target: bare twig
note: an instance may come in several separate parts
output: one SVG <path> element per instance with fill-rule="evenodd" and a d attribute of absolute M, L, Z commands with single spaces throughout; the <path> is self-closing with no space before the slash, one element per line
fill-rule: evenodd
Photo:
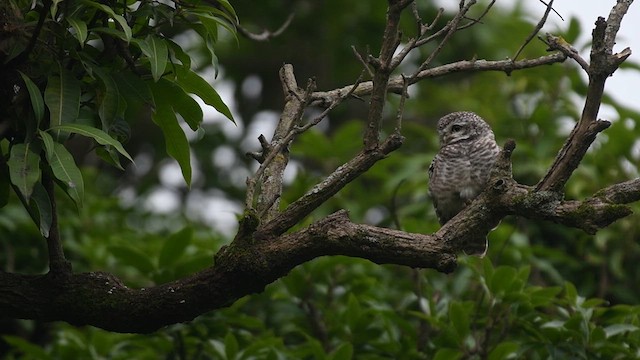
<path fill-rule="evenodd" d="M 483 60 L 465 60 L 447 64 L 424 70 L 420 72 L 414 77 L 407 77 L 409 85 L 428 78 L 433 78 L 447 75 L 452 73 L 476 71 L 501 71 L 506 73 L 565 61 L 567 56 L 560 52 L 532 59 L 526 59 L 513 62 L 510 60 L 497 60 L 493 61 Z M 313 105 L 325 106 L 332 102 L 334 98 L 338 97 L 352 89 L 354 85 L 350 85 L 330 91 L 314 92 L 311 97 L 310 104 Z M 401 93 L 404 84 L 403 77 L 399 75 L 390 78 L 388 86 L 388 91 L 397 93 Z M 353 94 L 359 97 L 371 94 L 374 84 L 370 81 L 365 81 L 360 84 Z"/>
<path fill-rule="evenodd" d="M 401 134 L 402 121 L 406 99 L 408 98 L 408 89 L 409 83 L 405 76 L 402 74 L 403 86 L 401 93 L 400 100 L 396 114 L 396 125 L 394 130 L 397 134 Z"/>
<path fill-rule="evenodd" d="M 354 45 L 353 47 L 352 45 L 352 50 L 357 59 L 360 61 L 363 66 L 364 70 L 365 69 L 371 78 L 374 74 L 371 68 L 367 62 L 363 57 L 357 50 Z"/>
<path fill-rule="evenodd" d="M 467 24 L 461 25 L 458 27 L 458 31 L 474 25 L 478 23 L 482 23 L 481 21 L 488 13 L 493 6 L 495 4 L 496 0 L 492 0 L 487 6 L 481 14 L 475 19 L 471 19 L 465 16 L 465 19 L 470 20 Z"/>
<path fill-rule="evenodd" d="M 547 20 L 548 16 L 553 8 L 553 4 L 554 0 L 550 0 L 548 4 L 546 4 L 546 9 L 542 17 L 537 24 L 534 29 L 527 37 L 524 42 L 513 57 L 514 62 L 524 49 L 539 32 L 545 24 Z M 544 3 L 543 1 L 540 2 Z"/>
<path fill-rule="evenodd" d="M 419 67 L 416 71 L 411 77 L 415 77 L 419 73 L 427 68 L 444 47 L 444 45 L 448 42 L 455 32 L 459 30 L 458 26 L 460 22 L 464 17 L 469 10 L 476 2 L 476 0 L 471 0 L 467 2 L 463 1 L 460 2 L 460 9 L 459 11 L 443 30 L 446 29 L 444 36 L 435 49 L 431 52 L 427 58 Z"/>
<path fill-rule="evenodd" d="M 262 42 L 267 41 L 282 34 L 289 26 L 294 18 L 294 14 L 292 12 L 278 29 L 274 31 L 264 30 L 260 33 L 253 33 L 248 30 L 240 25 L 239 23 L 235 24 L 237 31 L 244 36 L 249 39 L 255 41 Z"/>

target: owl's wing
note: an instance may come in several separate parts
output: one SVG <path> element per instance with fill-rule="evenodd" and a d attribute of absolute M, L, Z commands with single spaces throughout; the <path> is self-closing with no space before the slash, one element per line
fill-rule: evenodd
<path fill-rule="evenodd" d="M 437 156 L 437 154 L 432 161 L 429 166 L 428 171 L 429 183 L 433 177 L 434 169 L 434 164 L 436 160 Z"/>
<path fill-rule="evenodd" d="M 444 224 L 443 214 L 439 210 L 437 196 L 434 195 L 432 189 L 433 182 L 436 176 L 435 172 L 436 172 L 437 163 L 440 159 L 439 158 L 439 154 L 436 155 L 430 164 L 428 171 L 429 183 L 428 181 L 429 189 L 429 194 L 433 204 L 436 214 L 441 225 Z"/>

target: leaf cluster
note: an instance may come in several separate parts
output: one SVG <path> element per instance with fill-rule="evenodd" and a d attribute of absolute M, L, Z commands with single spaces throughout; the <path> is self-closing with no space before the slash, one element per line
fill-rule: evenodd
<path fill-rule="evenodd" d="M 198 131 L 203 120 L 202 110 L 192 96 L 198 97 L 233 121 L 231 113 L 211 84 L 192 70 L 192 58 L 172 37 L 187 26 L 202 38 L 212 58 L 216 58 L 214 48 L 219 36 L 219 28 L 224 28 L 234 35 L 235 11 L 227 1 L 219 1 L 215 7 L 199 1 L 158 3 L 154 1 L 131 1 L 103 3 L 90 0 L 66 1 L 38 1 L 10 0 L 3 7 L 6 22 L 19 27 L 20 31 L 4 31 L 0 45 L 0 60 L 5 75 L 1 78 L 3 131 L 0 142 L 3 160 L 0 164 L 5 181 L 1 182 L 1 205 L 6 205 L 11 186 L 38 225 L 43 236 L 48 237 L 52 222 L 52 193 L 45 190 L 44 180 L 51 177 L 81 208 L 84 196 L 84 182 L 72 149 L 88 142 L 77 137 L 89 138 L 89 149 L 108 163 L 123 170 L 119 157 L 134 160 L 122 145 L 131 137 L 131 128 L 140 126 L 150 119 L 163 131 L 167 152 L 181 167 L 185 182 L 189 185 L 192 179 L 190 148 L 182 125 L 183 121 L 192 131 Z"/>

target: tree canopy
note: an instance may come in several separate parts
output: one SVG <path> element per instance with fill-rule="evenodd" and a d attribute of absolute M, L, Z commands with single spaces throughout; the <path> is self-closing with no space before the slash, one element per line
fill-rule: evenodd
<path fill-rule="evenodd" d="M 9 358 L 313 358 L 346 359 L 353 358 L 497 359 L 518 358 L 635 358 L 640 350 L 637 219 L 640 196 L 638 110 L 622 106 L 605 92 L 607 79 L 620 67 L 638 71 L 629 49 L 616 49 L 615 38 L 632 1 L 612 1 L 611 12 L 595 20 L 594 29 L 583 29 L 575 19 L 565 19 L 562 29 L 549 28 L 547 18 L 556 16 L 552 2 L 537 4 L 546 10 L 542 19 L 531 19 L 521 2 L 501 7 L 494 1 L 461 0 L 448 12 L 429 2 L 396 0 L 370 2 L 312 1 L 230 3 L 226 0 L 178 1 L 10 0 L 0 4 L 0 206 L 0 353 Z M 503 149 L 486 191 L 451 221 L 440 228 L 427 193 L 427 168 L 439 146 L 434 124 L 441 115 L 460 110 L 475 111 L 490 123 Z M 489 234 L 489 253 L 483 258 L 465 256 L 461 250 Z M 579 35 L 592 30 L 589 60 L 573 47 Z M 598 115 L 602 103 L 612 107 L 617 117 L 601 120 Z"/>

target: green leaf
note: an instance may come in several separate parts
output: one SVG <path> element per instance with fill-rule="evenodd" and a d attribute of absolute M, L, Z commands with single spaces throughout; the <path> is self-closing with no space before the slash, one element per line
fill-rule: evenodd
<path fill-rule="evenodd" d="M 125 39 L 127 42 L 131 41 L 132 35 L 132 31 L 128 24 L 126 20 L 123 16 L 116 14 L 112 8 L 106 5 L 101 4 L 91 1 L 87 0 L 83 0 L 83 3 L 98 9 L 106 13 L 120 25 L 124 34 L 125 34 Z"/>
<path fill-rule="evenodd" d="M 362 315 L 362 312 L 360 304 L 357 298 L 354 294 L 349 294 L 347 305 L 346 312 L 347 325 L 353 329 L 357 327 L 358 322 Z"/>
<path fill-rule="evenodd" d="M 629 324 L 615 324 L 605 327 L 604 330 L 607 338 L 618 335 L 622 333 L 630 332 L 634 332 L 638 330 L 639 329 L 637 326 Z"/>
<path fill-rule="evenodd" d="M 104 93 L 99 100 L 98 114 L 101 120 L 103 129 L 108 129 L 116 116 L 120 107 L 120 95 L 116 83 L 111 75 L 101 68 L 97 67 L 92 67 L 93 70 L 101 80 L 104 86 Z"/>
<path fill-rule="evenodd" d="M 37 121 L 38 127 L 41 121 L 44 116 L 45 107 L 43 98 L 40 90 L 37 86 L 28 76 L 23 73 L 19 71 L 20 74 L 26 86 L 29 93 L 30 98 L 36 121 Z"/>
<path fill-rule="evenodd" d="M 178 87 L 163 79 L 157 83 L 153 84 L 151 87 L 156 105 L 151 119 L 162 129 L 166 145 L 167 153 L 177 161 L 181 168 L 183 176 L 188 186 L 190 186 L 191 178 L 190 149 L 189 144 L 185 135 L 176 118 L 173 106 L 176 98 L 176 92 L 172 90 Z"/>
<path fill-rule="evenodd" d="M 61 68 L 60 73 L 49 77 L 45 91 L 44 100 L 50 112 L 50 125 L 55 126 L 67 123 L 74 122 L 77 118 L 79 113 L 80 97 L 80 82 L 74 78 L 72 74 L 63 68 Z"/>
<path fill-rule="evenodd" d="M 460 350 L 448 348 L 442 348 L 438 350 L 433 358 L 433 360 L 456 360 L 461 358 L 463 354 L 462 354 Z"/>
<path fill-rule="evenodd" d="M 64 0 L 52 0 L 52 3 L 50 9 L 50 13 L 51 17 L 55 19 L 56 17 L 57 12 L 58 4 Z"/>
<path fill-rule="evenodd" d="M 353 358 L 353 350 L 354 352 L 353 345 L 350 343 L 343 343 L 334 351 L 330 354 L 329 359 L 334 360 L 349 360 Z"/>
<path fill-rule="evenodd" d="M 225 351 L 226 359 L 235 359 L 237 356 L 239 349 L 239 345 L 237 340 L 233 334 L 233 333 L 229 331 L 225 337 L 224 341 L 225 345 Z"/>
<path fill-rule="evenodd" d="M 160 268 L 165 268 L 170 267 L 175 264 L 184 253 L 185 250 L 191 241 L 193 234 L 193 228 L 189 227 L 187 227 L 174 234 L 173 234 L 165 241 L 160 253 L 158 263 Z"/>
<path fill-rule="evenodd" d="M 152 120 L 160 127 L 163 132 L 166 145 L 167 153 L 177 161 L 180 166 L 184 178 L 188 186 L 190 186 L 191 178 L 190 151 L 189 144 L 185 135 L 181 127 L 179 126 L 178 121 L 172 108 L 167 106 L 157 106 L 152 116 Z"/>
<path fill-rule="evenodd" d="M 194 72 L 189 70 L 184 71 L 179 71 L 177 74 L 177 82 L 185 92 L 194 94 L 201 98 L 206 104 L 212 106 L 219 112 L 225 116 L 235 124 L 235 121 L 231 112 L 227 105 L 223 102 L 221 98 L 214 88 L 204 79 Z"/>
<path fill-rule="evenodd" d="M 191 68 L 191 57 L 186 53 L 182 47 L 173 41 L 169 39 L 165 39 L 165 40 L 169 46 L 169 48 L 173 55 L 173 57 L 181 62 L 183 67 L 188 70 Z"/>
<path fill-rule="evenodd" d="M 74 201 L 78 207 L 82 207 L 82 201 L 84 193 L 84 185 L 82 175 L 72 156 L 64 146 L 60 143 L 55 142 L 48 133 L 41 131 L 39 133 L 45 145 L 45 151 L 48 162 L 56 179 L 62 183 L 65 191 Z"/>
<path fill-rule="evenodd" d="M 21 337 L 8 335 L 3 335 L 2 338 L 11 348 L 19 350 L 25 358 L 38 359 L 51 359 L 51 356 L 41 347 L 29 342 Z"/>
<path fill-rule="evenodd" d="M 0 160 L 0 208 L 6 206 L 9 200 L 9 196 L 10 192 L 11 184 L 9 168 L 7 164 L 4 160 Z"/>
<path fill-rule="evenodd" d="M 112 255 L 121 263 L 125 265 L 131 266 L 138 270 L 143 274 L 149 274 L 155 271 L 155 267 L 148 257 L 148 255 L 136 249 L 126 246 L 117 245 L 113 245 L 108 247 L 108 248 Z"/>
<path fill-rule="evenodd" d="M 111 147 L 100 147 L 95 149 L 97 155 L 107 163 L 121 170 L 124 170 L 120 162 L 119 156 L 116 150 Z"/>
<path fill-rule="evenodd" d="M 567 281 L 564 285 L 565 297 L 569 300 L 571 304 L 575 304 L 578 298 L 578 295 L 576 287 L 571 283 Z"/>
<path fill-rule="evenodd" d="M 168 56 L 168 48 L 166 43 L 164 40 L 153 35 L 149 35 L 144 41 L 142 40 L 134 39 L 133 42 L 139 46 L 141 50 L 150 61 L 151 71 L 153 77 L 156 82 L 161 78 L 164 73 L 167 64 Z"/>
<path fill-rule="evenodd" d="M 17 187 L 20 193 L 27 201 L 29 200 L 36 182 L 40 179 L 41 173 L 39 165 L 40 157 L 33 149 L 33 144 L 29 143 L 21 143 L 12 146 L 8 163 L 11 183 Z"/>
<path fill-rule="evenodd" d="M 197 15 L 202 24 L 204 25 L 212 39 L 215 41 L 218 37 L 217 26 L 221 26 L 227 30 L 234 38 L 237 44 L 239 42 L 235 30 L 234 25 L 226 21 L 219 17 L 212 15 L 208 13 L 201 13 Z"/>
<path fill-rule="evenodd" d="M 124 71 L 125 72 L 116 72 L 111 74 L 115 81 L 119 89 L 119 93 L 126 97 L 134 98 L 143 103 L 148 104 L 153 104 L 153 97 L 148 85 L 133 73 Z"/>
<path fill-rule="evenodd" d="M 79 41 L 81 47 L 83 47 L 88 37 L 88 33 L 87 26 L 85 22 L 74 17 L 69 17 L 66 19 L 69 24 L 73 28 L 75 33 L 74 35 Z"/>
<path fill-rule="evenodd" d="M 55 126 L 48 130 L 53 131 L 61 131 L 63 132 L 74 133 L 93 138 L 97 142 L 102 145 L 106 145 L 113 146 L 118 152 L 124 156 L 133 163 L 133 159 L 123 147 L 121 143 L 113 138 L 108 134 L 102 130 L 87 125 L 77 124 L 64 124 L 66 125 Z"/>
<path fill-rule="evenodd" d="M 515 268 L 507 266 L 501 266 L 496 268 L 494 273 L 488 285 L 494 295 L 498 295 L 499 294 L 507 291 L 517 276 L 517 272 Z"/>
<path fill-rule="evenodd" d="M 31 209 L 37 216 L 34 220 L 39 227 L 40 233 L 46 238 L 48 238 L 51 226 L 52 225 L 53 213 L 51 202 L 48 194 L 42 184 L 38 182 L 35 186 L 31 198 L 30 205 Z"/>
<path fill-rule="evenodd" d="M 462 342 L 465 336 L 469 333 L 470 327 L 470 314 L 462 303 L 454 301 L 450 303 L 449 310 L 449 316 L 450 320 L 456 331 L 458 335 L 458 339 Z"/>
<path fill-rule="evenodd" d="M 515 342 L 506 341 L 497 345 L 489 354 L 488 360 L 501 360 L 505 359 L 510 358 L 511 355 L 516 355 L 521 345 Z"/>
<path fill-rule="evenodd" d="M 166 79 L 162 79 L 155 84 L 154 89 L 154 95 L 156 97 L 156 105 L 158 102 L 158 98 L 163 99 L 162 101 L 169 104 L 177 114 L 178 112 L 193 131 L 197 130 L 204 119 L 202 109 L 199 104 L 180 87 L 173 82 Z"/>

